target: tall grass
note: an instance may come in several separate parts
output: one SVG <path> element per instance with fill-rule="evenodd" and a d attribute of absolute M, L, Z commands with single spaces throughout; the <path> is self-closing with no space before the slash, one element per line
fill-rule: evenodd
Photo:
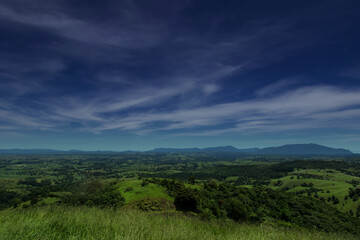
<path fill-rule="evenodd" d="M 111 239 L 132 240 L 143 239 L 149 240 L 172 239 L 187 240 L 194 239 L 198 240 L 202 239 L 211 240 L 233 239 L 240 240 L 244 239 L 249 240 L 293 240 L 297 239 L 322 240 L 340 239 L 344 240 L 357 238 L 348 235 L 327 233 L 297 229 L 282 228 L 265 225 L 258 226 L 254 225 L 239 224 L 231 222 L 210 222 L 202 221 L 194 217 L 156 215 L 133 211 L 128 211 L 80 207 L 49 206 L 49 207 L 34 208 L 23 210 L 8 210 L 0 212 L 0 239 L 7 239 L 11 240 L 22 239 L 34 239 L 39 240 L 64 239 Z"/>

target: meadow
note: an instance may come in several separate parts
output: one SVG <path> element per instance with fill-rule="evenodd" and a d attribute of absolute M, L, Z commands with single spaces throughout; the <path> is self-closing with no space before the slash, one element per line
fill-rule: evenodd
<path fill-rule="evenodd" d="M 203 221 L 197 218 L 180 215 L 171 216 L 152 214 L 136 211 L 128 211 L 103 209 L 84 207 L 65 207 L 54 206 L 50 207 L 40 207 L 24 210 L 20 209 L 14 210 L 8 210 L 0 212 L 0 236 L 4 239 L 20 240 L 25 239 L 44 240 L 57 239 L 61 240 L 90 239 L 152 240 L 167 239 L 186 240 L 190 239 L 219 240 L 243 239 L 250 240 L 311 240 L 315 239 L 320 240 L 332 240 L 341 239 L 346 240 L 359 239 L 355 236 L 346 234 L 328 233 L 320 232 L 313 230 L 290 228 L 274 226 L 264 224 L 260 225 L 240 224 L 230 221 Z"/>
<path fill-rule="evenodd" d="M 306 169 L 304 170 L 299 170 L 289 173 L 289 175 L 278 179 L 273 179 L 269 185 L 274 189 L 284 190 L 290 192 L 308 194 L 308 192 L 315 197 L 324 199 L 331 203 L 341 211 L 346 212 L 350 211 L 354 212 L 360 203 L 359 198 L 349 198 L 349 189 L 354 189 L 358 188 L 357 184 L 351 184 L 353 183 L 360 182 L 360 177 L 352 176 L 343 173 L 333 169 Z M 313 188 L 313 191 L 307 191 Z M 336 198 L 336 202 L 332 200 Z"/>

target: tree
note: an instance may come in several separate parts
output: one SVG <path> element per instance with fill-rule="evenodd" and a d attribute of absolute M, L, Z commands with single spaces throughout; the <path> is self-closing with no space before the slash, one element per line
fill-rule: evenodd
<path fill-rule="evenodd" d="M 115 190 L 113 191 L 105 192 L 100 195 L 95 201 L 96 204 L 101 206 L 104 207 L 108 207 L 117 208 L 123 206 L 125 202 L 125 200 L 121 193 Z"/>
<path fill-rule="evenodd" d="M 31 198 L 31 200 L 30 204 L 33 205 L 34 205 L 39 201 L 38 196 L 33 196 L 35 197 Z"/>
<path fill-rule="evenodd" d="M 174 203 L 177 210 L 187 211 L 191 211 L 196 212 L 197 208 L 198 200 L 198 196 L 196 191 L 192 189 L 184 189 L 178 193 L 175 199 Z"/>
<path fill-rule="evenodd" d="M 195 182 L 195 178 L 196 177 L 192 176 L 188 178 L 188 183 L 193 184 L 195 184 L 196 180 Z"/>
<path fill-rule="evenodd" d="M 225 204 L 225 208 L 227 212 L 228 217 L 236 221 L 243 221 L 247 220 L 249 214 L 246 208 L 243 204 L 239 199 L 231 198 L 233 199 L 229 199 Z"/>

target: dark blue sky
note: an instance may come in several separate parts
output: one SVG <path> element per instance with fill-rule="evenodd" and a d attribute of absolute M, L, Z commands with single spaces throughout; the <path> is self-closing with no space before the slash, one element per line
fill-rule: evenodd
<path fill-rule="evenodd" d="M 117 1 L 105 0 L 101 1 L 35 0 L 3 0 L 0 4 L 0 148 L 40 148 L 97 150 L 142 150 L 157 147 L 200 147 L 222 145 L 232 145 L 240 148 L 274 146 L 289 143 L 317 143 L 335 147 L 341 147 L 360 152 L 360 1 L 339 1 L 273 1 L 258 0 L 244 1 L 156 1 Z"/>

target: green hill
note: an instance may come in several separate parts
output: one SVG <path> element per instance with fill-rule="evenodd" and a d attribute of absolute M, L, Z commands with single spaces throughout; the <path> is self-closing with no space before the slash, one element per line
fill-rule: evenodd
<path fill-rule="evenodd" d="M 172 201 L 175 200 L 167 194 L 165 188 L 156 184 L 152 183 L 148 183 L 144 184 L 142 180 L 128 180 L 126 181 L 122 181 L 116 184 L 115 186 L 121 193 L 121 194 L 125 199 L 125 203 L 127 204 L 133 201 L 140 200 L 146 198 L 161 198 Z"/>
<path fill-rule="evenodd" d="M 275 189 L 285 190 L 285 191 L 310 195 L 323 200 L 333 205 L 341 211 L 346 212 L 352 212 L 354 216 L 357 210 L 360 205 L 360 201 L 358 197 L 349 198 L 349 193 L 350 189 L 356 189 L 356 185 L 351 183 L 360 183 L 360 177 L 352 176 L 343 173 L 333 169 L 305 169 L 301 170 L 297 170 L 282 178 L 272 180 L 269 186 Z"/>

